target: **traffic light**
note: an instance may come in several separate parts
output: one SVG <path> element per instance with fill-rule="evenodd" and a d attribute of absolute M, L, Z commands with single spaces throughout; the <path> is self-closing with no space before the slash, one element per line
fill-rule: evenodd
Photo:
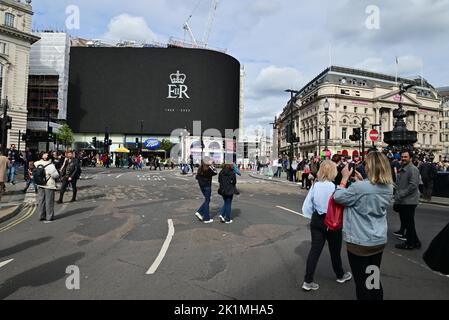
<path fill-rule="evenodd" d="M 97 146 L 97 139 L 98 138 L 94 137 L 92 139 L 92 144 L 94 147 L 95 149 Z"/>
<path fill-rule="evenodd" d="M 290 123 L 288 124 L 287 124 L 286 128 L 286 132 L 287 138 L 286 139 L 287 143 L 292 143 L 292 127 Z"/>
<path fill-rule="evenodd" d="M 108 145 L 111 146 L 112 145 L 112 141 L 110 138 L 108 141 Z"/>
<path fill-rule="evenodd" d="M 6 119 L 6 124 L 5 128 L 8 130 L 12 129 L 12 118 L 11 116 L 7 116 Z"/>
<path fill-rule="evenodd" d="M 135 141 L 138 146 L 139 143 L 139 138 L 136 138 Z"/>
<path fill-rule="evenodd" d="M 361 129 L 359 128 L 354 128 L 353 131 L 353 135 L 350 135 L 349 137 L 351 141 L 360 141 L 361 139 Z"/>

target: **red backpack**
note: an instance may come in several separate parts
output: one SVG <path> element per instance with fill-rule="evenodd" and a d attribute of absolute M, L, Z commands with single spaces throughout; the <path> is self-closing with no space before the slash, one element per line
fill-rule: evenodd
<path fill-rule="evenodd" d="M 329 200 L 328 208 L 327 213 L 325 219 L 325 224 L 328 228 L 329 230 L 336 231 L 341 230 L 343 227 L 343 216 L 344 206 L 341 205 L 336 203 L 334 199 L 334 195 L 333 193 Z"/>

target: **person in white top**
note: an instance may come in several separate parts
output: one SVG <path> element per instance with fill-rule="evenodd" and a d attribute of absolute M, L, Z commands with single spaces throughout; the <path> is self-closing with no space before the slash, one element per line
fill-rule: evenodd
<path fill-rule="evenodd" d="M 53 221 L 54 217 L 54 204 L 56 185 L 56 181 L 59 177 L 59 173 L 47 154 L 46 152 L 39 161 L 35 162 L 35 168 L 44 167 L 46 179 L 46 183 L 42 185 L 38 185 L 39 189 L 37 203 L 38 201 L 38 208 L 37 208 L 40 219 L 40 221 L 44 221 L 46 223 Z"/>

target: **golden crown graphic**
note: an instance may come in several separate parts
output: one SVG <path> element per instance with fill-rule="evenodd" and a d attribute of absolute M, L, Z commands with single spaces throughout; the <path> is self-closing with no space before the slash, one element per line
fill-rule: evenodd
<path fill-rule="evenodd" d="M 171 74 L 170 77 L 172 84 L 184 84 L 185 80 L 186 80 L 186 76 L 185 74 L 181 74 L 179 70 L 178 70 L 176 74 Z"/>

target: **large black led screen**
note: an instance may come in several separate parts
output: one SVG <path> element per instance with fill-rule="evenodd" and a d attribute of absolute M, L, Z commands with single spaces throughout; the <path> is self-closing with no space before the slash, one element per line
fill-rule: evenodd
<path fill-rule="evenodd" d="M 224 133 L 224 129 L 238 129 L 239 118 L 240 64 L 235 58 L 219 52 L 197 49 L 165 48 L 120 48 L 72 47 L 70 57 L 70 68 L 68 102 L 68 122 L 75 133 L 104 133 L 106 126 L 110 133 L 133 134 L 141 134 L 141 120 L 143 120 L 143 134 L 168 135 L 176 128 L 188 128 L 192 133 L 193 121 L 201 121 L 203 130 L 214 128 Z"/>

